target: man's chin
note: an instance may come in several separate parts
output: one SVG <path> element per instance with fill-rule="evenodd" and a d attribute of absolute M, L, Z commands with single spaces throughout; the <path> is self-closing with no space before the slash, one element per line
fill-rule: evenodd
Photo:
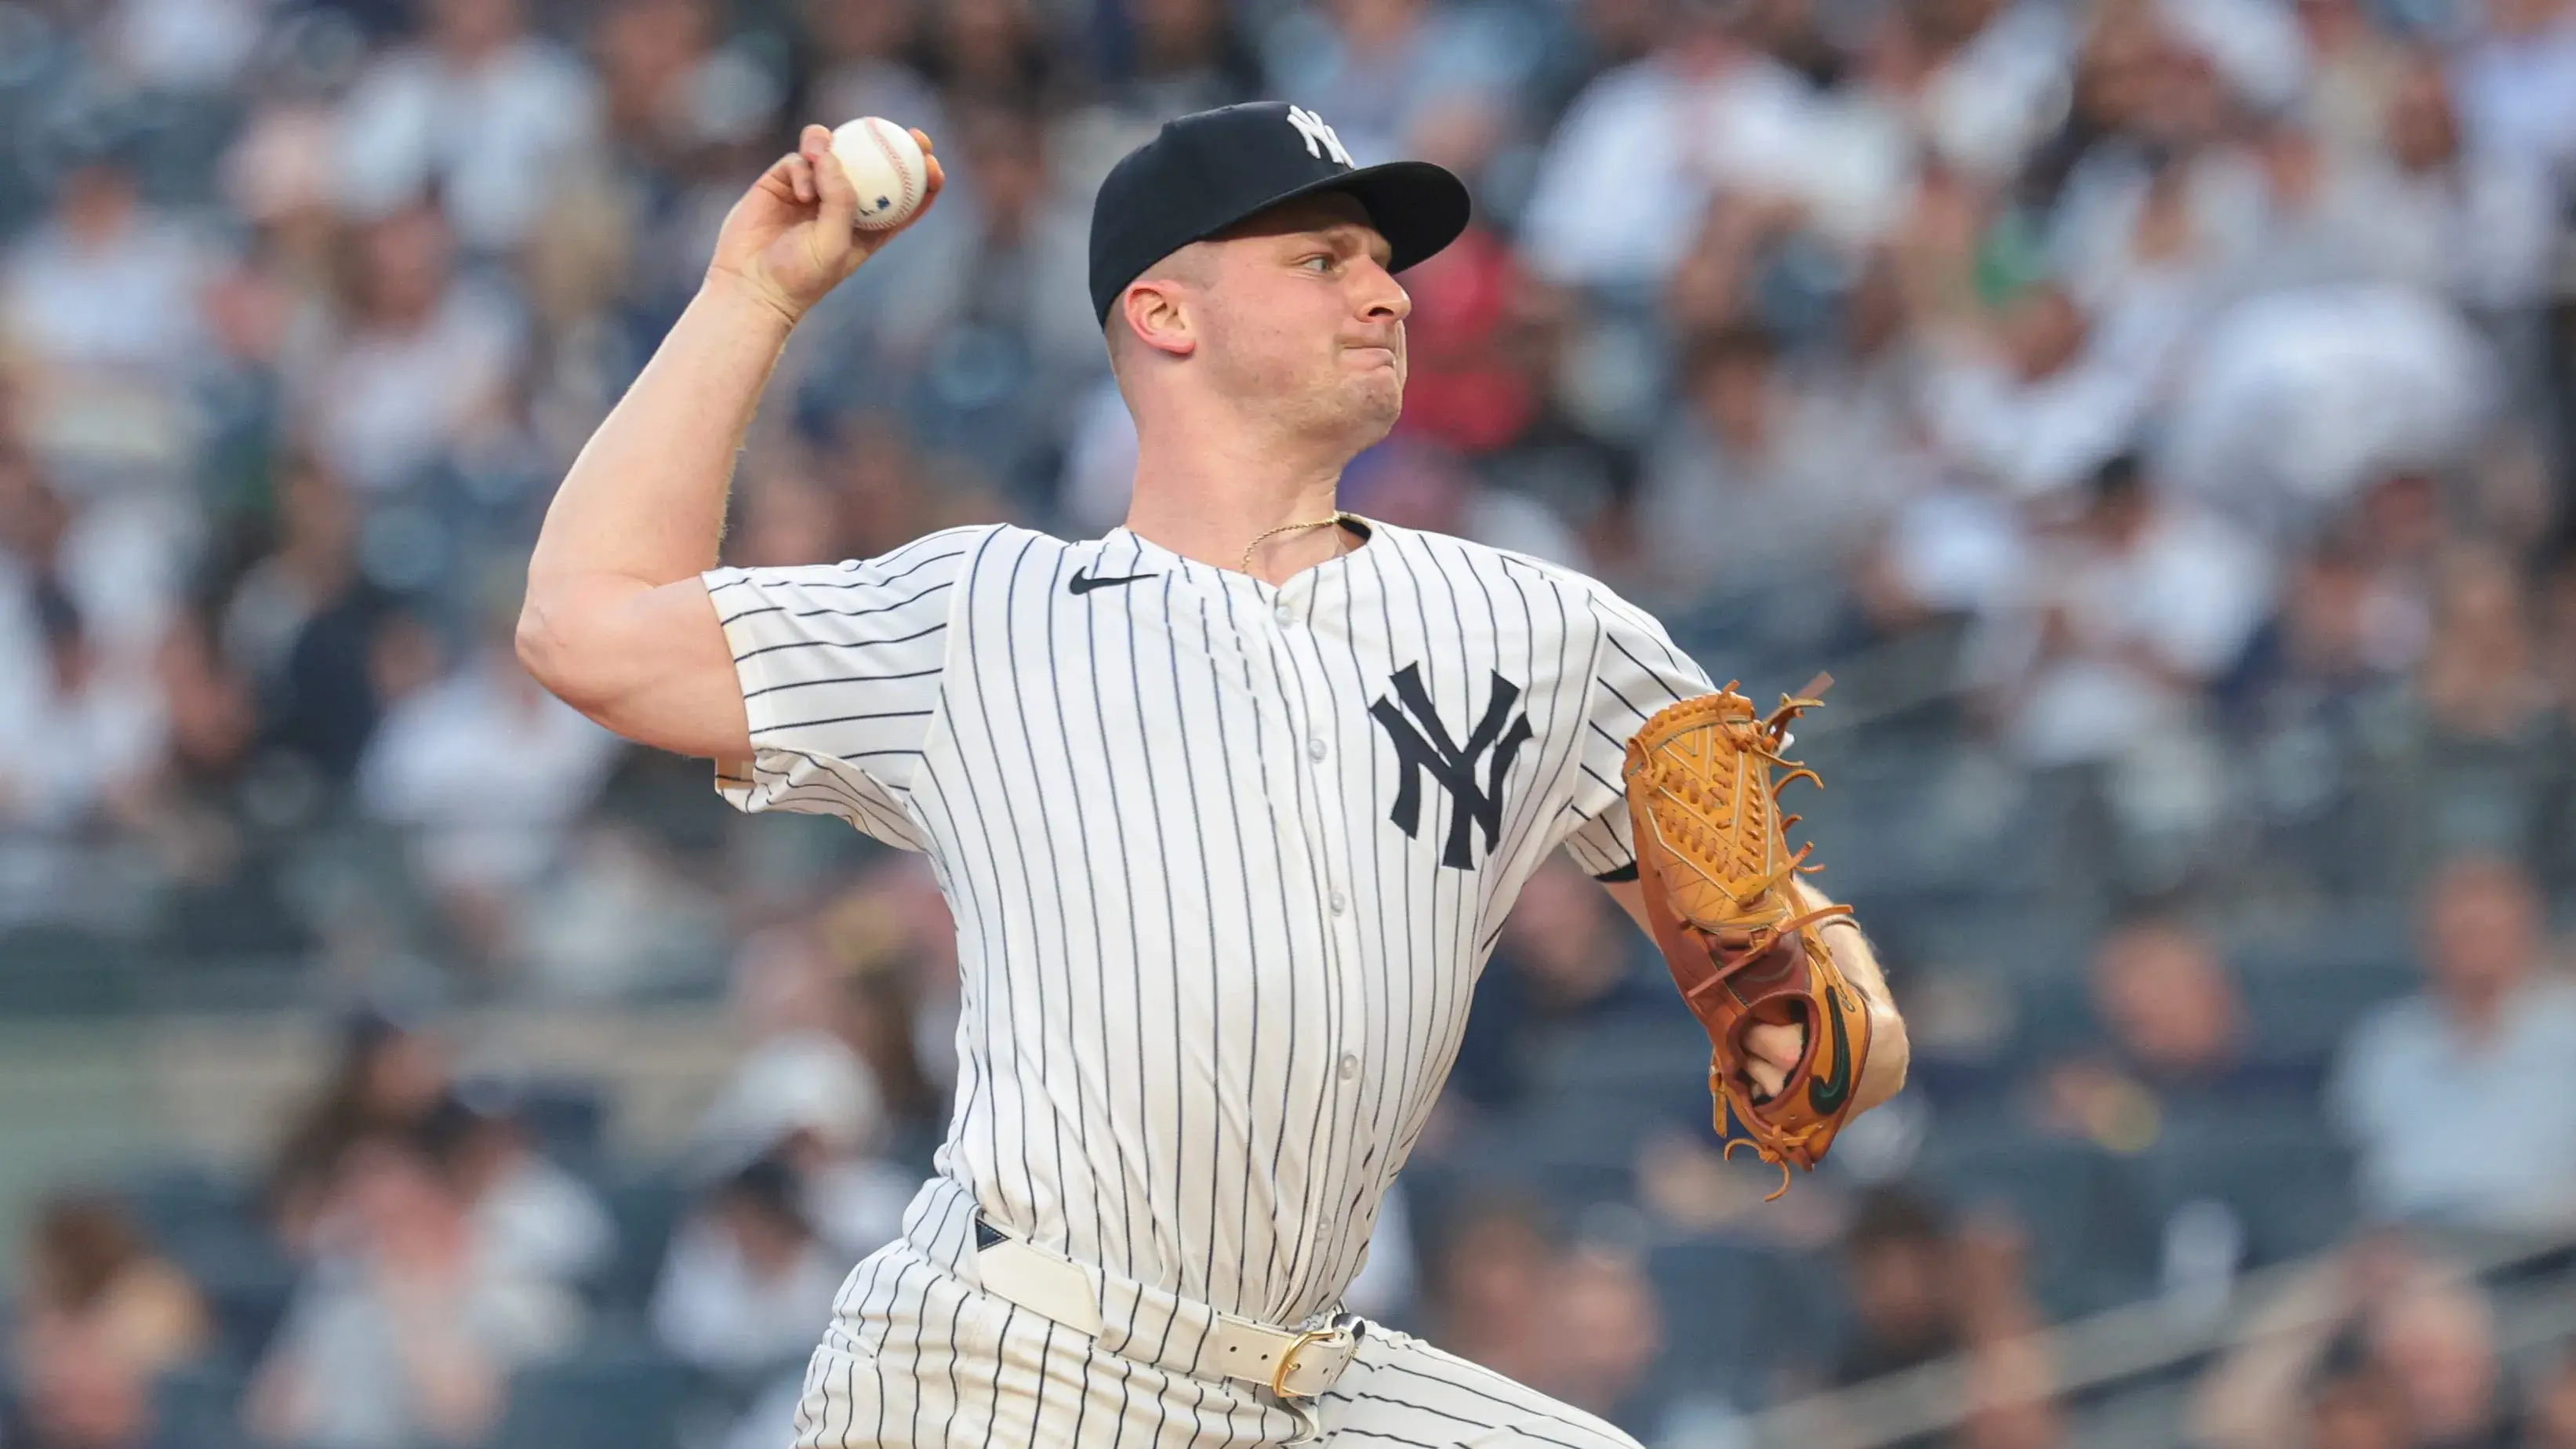
<path fill-rule="evenodd" d="M 1352 437 L 1356 440 L 1352 450 L 1354 454 L 1376 444 L 1390 434 L 1402 411 L 1402 384 L 1391 380 L 1382 387 L 1355 391 L 1348 401 L 1346 416 Z"/>

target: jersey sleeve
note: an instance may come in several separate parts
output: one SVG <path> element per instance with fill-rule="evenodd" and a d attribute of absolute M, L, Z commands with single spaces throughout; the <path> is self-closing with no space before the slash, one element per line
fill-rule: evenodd
<path fill-rule="evenodd" d="M 1596 595 L 1590 604 L 1599 628 L 1573 794 L 1561 818 L 1567 854 L 1596 879 L 1615 881 L 1635 878 L 1636 863 L 1622 775 L 1628 741 L 1648 718 L 1672 703 L 1716 691 L 1705 670 L 1673 643 L 1664 628 L 1649 615 L 1614 596 Z"/>
<path fill-rule="evenodd" d="M 912 781 L 937 710 L 947 651 L 951 608 L 968 563 L 989 528 L 934 533 L 876 559 L 819 566 L 714 569 L 703 576 L 735 662 L 755 753 L 748 760 L 717 762 L 718 793 L 744 812 L 780 810 L 840 817 L 871 836 L 903 849 L 926 850 L 929 844 L 908 805 Z"/>

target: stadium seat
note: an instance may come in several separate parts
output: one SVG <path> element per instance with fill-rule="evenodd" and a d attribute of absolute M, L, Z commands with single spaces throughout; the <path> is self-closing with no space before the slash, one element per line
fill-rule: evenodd
<path fill-rule="evenodd" d="M 166 1253 L 179 1253 L 180 1245 L 212 1223 L 232 1224 L 242 1221 L 248 1212 L 242 1188 L 230 1177 L 200 1163 L 181 1162 L 151 1169 L 126 1178 L 114 1191 L 115 1198 L 143 1232 Z"/>
<path fill-rule="evenodd" d="M 2007 1120 L 1935 1128 L 1918 1159 L 1918 1175 L 1960 1215 L 2000 1212 L 2028 1232 L 2031 1290 L 2052 1317 L 2078 1313 L 2134 1297 L 2150 1279 L 2155 1249 L 2148 1219 L 2110 1154 L 2087 1142 L 2035 1136 Z"/>
<path fill-rule="evenodd" d="M 154 1387 L 154 1423 L 147 1449 L 247 1449 L 249 1440 L 240 1420 L 241 1399 L 247 1382 L 244 1372 L 237 1366 L 220 1358 L 206 1363 L 183 1366 L 164 1374 Z"/>
<path fill-rule="evenodd" d="M 514 1376 L 502 1420 L 483 1449 L 677 1449 L 698 1442 L 704 1429 L 725 1422 L 731 1404 L 696 1369 L 647 1343 L 635 1341 L 598 1345 L 564 1361 L 527 1367 Z"/>
<path fill-rule="evenodd" d="M 2423 983 L 2419 970 L 2401 958 L 2273 960 L 2249 967 L 2242 972 L 2242 988 L 2253 1036 L 2266 1054 L 2327 1058 L 2359 1022 L 2382 1005 L 2415 993 Z"/>
<path fill-rule="evenodd" d="M 1665 1353 L 1656 1376 L 1673 1390 L 1719 1394 L 1738 1404 L 1759 1401 L 1775 1371 L 1786 1364 L 1812 1361 L 1829 1350 L 1832 1326 L 1830 1274 L 1824 1268 L 1782 1248 L 1726 1239 L 1697 1239 L 1654 1247 L 1645 1266 L 1663 1314 Z"/>
<path fill-rule="evenodd" d="M 1578 1028 L 1564 1034 L 1535 1065 L 1530 1082 L 1531 1096 L 1542 1099 L 1560 1094 L 1601 1096 L 1666 1095 L 1676 1080 L 1697 1088 L 1703 1082 L 1710 1049 L 1707 1034 L 1675 995 L 1668 1012 Z"/>
<path fill-rule="evenodd" d="M 640 1312 L 648 1301 L 660 1271 L 672 1233 L 689 1205 L 690 1190 L 669 1172 L 643 1171 L 601 1183 L 598 1190 L 617 1228 L 617 1249 L 611 1261 L 586 1286 L 596 1306 L 612 1314 Z"/>
<path fill-rule="evenodd" d="M 0 1018 L 19 1019 L 54 1016 L 95 1016 L 131 1011 L 138 1004 L 136 959 L 126 943 L 92 932 L 61 925 L 26 925 L 0 932 Z"/>
<path fill-rule="evenodd" d="M 559 1163 L 578 1168 L 597 1162 L 601 1156 L 607 1109 L 598 1084 L 577 1078 L 551 1077 L 528 1082 L 518 1089 L 519 1118 L 539 1150 Z"/>
<path fill-rule="evenodd" d="M 297 1283 L 292 1268 L 281 1257 L 250 1257 L 231 1265 L 198 1269 L 197 1277 L 225 1351 L 252 1363 L 266 1349 L 292 1304 Z"/>
<path fill-rule="evenodd" d="M 2152 1224 L 2165 1224 L 2176 1210 L 2195 1200 L 2215 1200 L 2232 1211 L 2247 1234 L 2243 1267 L 2259 1267 L 2316 1253 L 2339 1240 L 2355 1221 L 2349 1156 L 2312 1112 L 2240 1111 L 2169 1121 L 2155 1146 L 2123 1165 Z"/>

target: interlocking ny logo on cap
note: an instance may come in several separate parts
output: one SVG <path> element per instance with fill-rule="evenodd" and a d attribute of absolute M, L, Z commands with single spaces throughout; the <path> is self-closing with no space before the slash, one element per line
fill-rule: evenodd
<path fill-rule="evenodd" d="M 1292 105 L 1287 112 L 1287 120 L 1303 139 L 1310 156 L 1321 159 L 1328 155 L 1333 161 L 1346 168 L 1354 167 L 1353 159 L 1339 140 L 1332 127 L 1311 111 Z"/>

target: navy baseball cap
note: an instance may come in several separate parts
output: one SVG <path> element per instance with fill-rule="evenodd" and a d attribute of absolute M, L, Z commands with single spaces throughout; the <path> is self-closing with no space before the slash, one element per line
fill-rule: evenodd
<path fill-rule="evenodd" d="M 1253 102 L 1193 113 L 1165 123 L 1156 137 L 1122 158 L 1102 183 L 1095 202 L 1089 245 L 1089 280 L 1096 316 L 1103 324 L 1126 287 L 1164 257 L 1272 206 L 1315 193 L 1338 191 L 1356 197 L 1392 248 L 1391 270 L 1401 271 L 1439 252 L 1464 230 L 1471 212 L 1468 191 L 1458 177 L 1436 164 L 1410 160 L 1357 168 L 1330 126 L 1310 111 L 1281 102 Z"/>

